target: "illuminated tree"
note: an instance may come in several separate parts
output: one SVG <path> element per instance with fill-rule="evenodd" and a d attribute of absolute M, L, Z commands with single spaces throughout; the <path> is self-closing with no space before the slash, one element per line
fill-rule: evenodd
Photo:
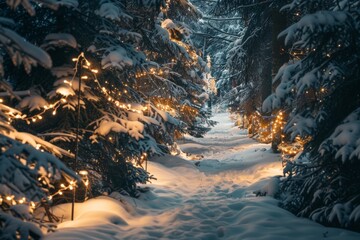
<path fill-rule="evenodd" d="M 39 134 L 44 138 L 71 152 L 76 152 L 75 146 L 77 119 L 77 105 L 81 104 L 79 124 L 81 132 L 80 158 L 87 161 L 79 161 L 79 165 L 75 167 L 73 159 L 66 158 L 62 159 L 72 167 L 77 169 L 88 168 L 97 172 L 102 172 L 101 176 L 106 176 L 104 180 L 110 182 L 122 182 L 116 186 L 134 194 L 136 189 L 135 184 L 139 179 L 145 180 L 141 176 L 146 173 L 142 170 L 140 178 L 129 177 L 128 172 L 136 173 L 130 160 L 130 152 L 135 159 L 146 151 L 162 152 L 154 141 L 143 132 L 145 126 L 134 116 L 129 116 L 134 106 L 142 100 L 125 81 L 120 81 L 130 73 L 126 69 L 135 68 L 145 61 L 145 56 L 134 48 L 141 38 L 140 34 L 128 30 L 132 18 L 121 10 L 121 4 L 109 1 L 102 1 L 98 4 L 87 4 L 68 1 L 67 6 L 57 6 L 57 12 L 36 6 L 36 16 L 18 16 L 11 11 L 7 13 L 21 19 L 18 30 L 31 41 L 35 42 L 47 51 L 49 60 L 53 59 L 53 66 L 50 72 L 40 68 L 34 69 L 29 77 L 26 72 L 16 71 L 10 65 L 6 70 L 6 76 L 12 79 L 12 84 L 17 91 L 23 91 L 32 88 L 25 97 L 19 98 L 17 106 L 27 115 L 26 123 L 20 120 L 14 123 L 18 129 L 28 129 Z M 109 124 L 115 124 L 117 120 L 123 127 L 118 136 L 121 140 L 114 149 L 110 136 L 110 130 L 106 131 L 104 125 L 106 119 Z M 93 65 L 86 59 L 74 67 L 73 58 L 79 55 L 82 48 L 88 50 L 85 54 L 93 61 Z M 72 7 L 82 9 L 84 14 L 74 11 Z M 111 170 L 118 169 L 118 173 L 106 174 Z M 140 136 L 144 136 L 145 141 L 138 141 Z M 125 137 L 121 137 L 120 133 L 124 133 Z M 41 29 L 40 35 L 36 29 Z M 154 122 L 148 120 L 148 125 Z M 98 71 L 102 67 L 104 71 Z M 95 75 L 99 72 L 99 78 Z M 80 94 L 80 102 L 77 101 Z M 127 181 L 116 181 L 122 179 Z"/>
<path fill-rule="evenodd" d="M 270 111 L 276 109 L 292 109 L 284 129 L 286 143 L 293 143 L 299 140 L 308 139 L 302 153 L 296 157 L 294 161 L 289 161 L 284 171 L 290 175 L 282 182 L 281 188 L 284 193 L 281 197 L 282 205 L 299 216 L 308 217 L 323 224 L 355 229 L 359 229 L 359 213 L 360 207 L 359 177 L 357 173 L 360 169 L 359 161 L 359 90 L 360 76 L 359 59 L 360 55 L 358 43 L 360 39 L 359 10 L 359 1 L 294 1 L 283 7 L 284 10 L 290 10 L 298 18 L 297 22 L 289 27 L 280 34 L 285 40 L 290 52 L 295 58 L 279 70 L 275 80 L 280 82 L 274 93 L 263 103 L 263 111 Z"/>
<path fill-rule="evenodd" d="M 128 4 L 129 11 L 136 12 L 138 18 L 143 19 L 150 18 L 156 21 L 141 25 L 139 31 L 142 32 L 144 41 L 140 47 L 144 52 L 149 62 L 153 64 L 149 70 L 136 72 L 135 76 L 142 84 L 135 87 L 137 91 L 141 92 L 147 101 L 154 102 L 155 106 L 161 110 L 169 111 L 172 116 L 177 118 L 182 121 L 189 131 L 182 127 L 178 128 L 178 131 L 201 136 L 207 131 L 203 128 L 197 119 L 207 120 L 208 116 L 201 108 L 207 99 L 206 90 L 205 72 L 208 72 L 207 63 L 203 60 L 194 46 L 190 38 L 191 30 L 184 22 L 174 19 L 170 19 L 170 17 L 180 19 L 186 17 L 192 19 L 197 18 L 197 11 L 186 1 L 168 1 L 159 9 L 154 9 L 153 5 L 145 4 L 142 7 L 137 4 L 132 5 Z"/>
<path fill-rule="evenodd" d="M 175 137 L 180 134 L 189 133 L 200 136 L 209 129 L 202 123 L 210 115 L 201 108 L 206 100 L 204 74 L 207 69 L 206 64 L 193 46 L 189 36 L 191 31 L 183 22 L 169 18 L 182 15 L 196 17 L 196 10 L 189 11 L 190 4 L 186 1 L 177 2 L 167 1 L 104 1 L 58 1 L 54 10 L 35 5 L 36 16 L 20 15 L 22 9 L 12 6 L 16 11 L 4 8 L 2 15 L 12 17 L 17 21 L 16 30 L 27 39 L 42 48 L 47 60 L 39 63 L 45 67 L 51 67 L 50 71 L 40 67 L 33 68 L 30 76 L 28 71 L 20 71 L 9 64 L 9 58 L 4 58 L 5 78 L 11 79 L 11 84 L 16 92 L 25 93 L 20 97 L 10 102 L 28 116 L 24 119 L 17 119 L 13 124 L 17 129 L 29 131 L 71 153 L 78 153 L 79 160 L 76 164 L 70 156 L 65 156 L 62 160 L 75 170 L 88 169 L 92 192 L 99 193 L 100 188 L 106 185 L 118 190 L 124 190 L 133 195 L 137 195 L 136 182 L 145 183 L 149 176 L 143 168 L 148 156 L 167 153 L 171 148 Z M 75 144 L 78 134 L 81 140 L 78 149 Z"/>
<path fill-rule="evenodd" d="M 26 72 L 30 73 L 33 67 L 40 65 L 48 69 L 53 65 L 50 56 L 40 48 L 28 42 L 21 36 L 11 29 L 16 24 L 8 18 L 2 18 L 0 22 L 0 47 L 3 56 L 6 52 L 5 59 L 1 55 L 0 68 L 0 87 L 2 96 L 7 99 L 0 99 L 0 145 L 1 149 L 0 160 L 0 231 L 2 238 L 11 239 L 39 239 L 43 235 L 38 226 L 46 227 L 49 231 L 55 228 L 50 224 L 44 224 L 40 219 L 36 219 L 32 214 L 34 209 L 50 202 L 55 195 L 62 194 L 62 190 L 75 187 L 76 181 L 80 178 L 55 156 L 61 157 L 65 155 L 72 156 L 68 152 L 30 133 L 19 131 L 12 126 L 18 118 L 28 122 L 35 119 L 27 116 L 20 111 L 12 107 L 12 99 L 20 100 L 23 95 L 29 95 L 29 91 L 13 91 L 11 85 L 3 79 L 7 69 L 4 65 L 6 58 L 10 58 L 15 66 L 23 66 Z M 39 96 L 35 101 L 26 96 L 22 101 L 23 105 L 27 105 L 32 109 L 39 109 L 47 102 Z M 34 11 L 28 1 L 20 2 L 32 16 Z M 61 190 L 55 188 L 55 182 L 63 181 Z M 11 8 L 16 8 L 19 2 L 9 2 Z M 57 8 L 59 4 L 49 4 L 48 7 Z M 39 114 L 38 119 L 42 118 Z M 41 3 L 44 1 L 36 1 Z"/>

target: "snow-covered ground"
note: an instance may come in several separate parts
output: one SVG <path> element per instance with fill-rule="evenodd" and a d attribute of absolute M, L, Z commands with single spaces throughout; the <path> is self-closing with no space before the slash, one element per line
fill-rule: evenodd
<path fill-rule="evenodd" d="M 76 216 L 74 221 L 65 221 L 59 225 L 59 231 L 47 235 L 47 239 L 55 240 L 80 239 L 198 239 L 208 240 L 213 239 L 322 239 L 360 239 L 360 234 L 340 229 L 327 228 L 309 220 L 298 218 L 277 206 L 277 201 L 270 196 L 276 191 L 277 176 L 282 175 L 282 168 L 278 155 L 272 153 L 269 145 L 258 143 L 248 138 L 245 132 L 236 128 L 230 120 L 227 113 L 216 114 L 213 119 L 219 122 L 204 138 L 198 139 L 187 137 L 179 142 L 181 149 L 186 153 L 192 153 L 186 160 L 177 156 L 166 156 L 153 159 L 148 165 L 148 170 L 158 179 L 147 185 L 151 189 L 138 199 L 133 199 L 114 193 L 109 197 L 99 197 L 77 205 L 75 211 Z M 70 214 L 70 204 L 57 206 L 54 210 L 55 214 L 67 220 Z M 254 193 L 260 190 L 262 193 L 267 192 L 266 196 L 256 197 Z"/>

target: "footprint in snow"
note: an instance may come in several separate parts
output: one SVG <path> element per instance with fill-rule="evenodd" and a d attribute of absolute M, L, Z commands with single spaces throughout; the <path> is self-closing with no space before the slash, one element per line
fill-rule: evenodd
<path fill-rule="evenodd" d="M 255 152 L 260 151 L 265 152 L 263 151 L 267 151 L 267 149 L 266 148 L 262 148 L 260 149 L 256 149 L 254 150 Z"/>

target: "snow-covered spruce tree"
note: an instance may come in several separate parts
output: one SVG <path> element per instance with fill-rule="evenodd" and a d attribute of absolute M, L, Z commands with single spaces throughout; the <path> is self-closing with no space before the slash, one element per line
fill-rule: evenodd
<path fill-rule="evenodd" d="M 101 57 L 106 59 L 112 52 L 105 52 L 110 42 L 117 37 L 107 35 L 105 27 L 111 28 L 115 25 L 105 19 L 101 20 L 103 14 L 115 14 L 120 12 L 107 12 L 112 6 L 107 6 L 105 2 L 101 5 L 92 6 L 94 10 L 90 11 L 91 7 L 85 2 L 79 5 L 78 1 L 67 1 L 67 5 L 58 5 L 55 12 L 51 9 L 34 6 L 37 14 L 33 17 L 22 14 L 22 9 L 18 8 L 14 11 L 7 11 L 17 22 L 17 29 L 21 34 L 47 51 L 55 63 L 50 72 L 40 68 L 35 68 L 30 76 L 23 72 L 17 71 L 9 65 L 6 69 L 6 78 L 12 79 L 11 83 L 18 92 L 30 88 L 34 89 L 28 95 L 19 100 L 17 106 L 27 114 L 27 125 L 18 120 L 14 125 L 19 129 L 35 133 L 52 142 L 74 153 L 75 149 L 76 119 L 77 98 L 79 86 L 79 78 L 83 77 L 81 87 L 82 98 L 80 102 L 82 106 L 80 124 L 82 141 L 80 145 L 79 158 L 89 160 L 80 162 L 76 168 L 80 169 L 87 168 L 92 176 L 107 176 L 106 180 L 111 180 L 107 172 L 111 169 L 118 169 L 117 176 L 122 179 L 130 179 L 129 173 L 133 166 L 125 161 L 125 157 L 120 158 L 115 166 L 111 165 L 111 160 L 116 158 L 114 147 L 111 152 L 101 144 L 91 144 L 90 137 L 94 131 L 92 124 L 90 132 L 88 124 L 104 116 L 104 113 L 112 112 L 112 108 L 105 112 L 100 111 L 107 105 L 109 96 L 98 90 L 100 82 L 96 82 L 90 70 L 97 71 L 92 67 L 85 70 L 89 61 L 82 61 L 83 65 L 82 76 L 77 71 L 81 68 L 75 68 L 71 59 L 79 55 L 80 46 L 90 47 L 96 37 L 102 38 L 104 53 L 100 53 L 97 60 L 101 63 Z M 134 191 L 136 179 L 132 177 L 133 181 L 123 181 L 119 188 L 124 188 L 129 192 Z M 74 168 L 74 158 L 63 158 L 64 161 Z M 87 15 L 80 15 L 73 7 L 80 7 Z M 86 18 L 90 15 L 94 23 L 95 29 L 90 28 L 90 22 Z M 82 31 L 77 30 L 79 26 L 83 26 Z M 89 77 L 89 81 L 85 81 L 86 75 Z M 98 31 L 103 33 L 96 36 Z M 103 172 L 92 171 L 99 169 Z M 93 148 L 93 153 L 89 150 Z M 124 35 L 128 32 L 124 31 Z"/>
<path fill-rule="evenodd" d="M 280 82 L 274 93 L 263 103 L 263 111 L 270 111 L 276 109 L 292 109 L 284 129 L 286 135 L 285 140 L 292 142 L 296 137 L 307 138 L 311 139 L 302 153 L 286 166 L 284 173 L 290 174 L 281 182 L 281 205 L 299 216 L 308 217 L 325 225 L 336 226 L 358 230 L 360 229 L 360 179 L 358 173 L 360 169 L 360 124 L 359 120 L 360 86 L 360 1 L 294 1 L 284 6 L 282 10 L 290 10 L 294 15 L 299 16 L 299 20 L 281 33 L 279 37 L 285 37 L 285 42 L 293 54 L 299 55 L 298 60 L 291 61 L 280 69 L 275 79 Z"/>
<path fill-rule="evenodd" d="M 0 21 L 0 49 L 1 53 L 0 72 L 0 91 L 3 98 L 0 101 L 0 146 L 1 150 L 0 157 L 0 233 L 1 239 L 40 239 L 43 234 L 39 227 L 44 227 L 51 231 L 54 227 L 50 224 L 43 223 L 40 219 L 36 219 L 32 214 L 35 208 L 50 202 L 53 196 L 59 193 L 63 190 L 74 187 L 75 180 L 79 180 L 78 176 L 58 159 L 54 155 L 60 157 L 64 155 L 71 155 L 66 151 L 57 147 L 30 133 L 20 132 L 15 129 L 12 125 L 16 119 L 28 120 L 26 115 L 12 107 L 12 99 L 20 99 L 24 92 L 17 92 L 12 90 L 12 86 L 3 79 L 7 67 L 3 67 L 7 57 L 10 58 L 15 66 L 24 68 L 29 74 L 33 66 L 40 65 L 50 69 L 52 63 L 50 57 L 45 51 L 28 42 L 21 36 L 10 28 L 16 26 L 13 20 L 2 17 Z M 61 190 L 55 189 L 54 184 L 62 179 L 62 185 L 64 186 Z M 33 14 L 32 10 L 29 6 L 27 1 L 21 2 L 29 13 Z M 17 5 L 9 5 L 14 8 Z M 50 151 L 53 155 L 44 151 Z M 20 4 L 14 2 L 11 4 Z"/>
<path fill-rule="evenodd" d="M 61 5 L 56 12 L 35 5 L 37 15 L 33 17 L 16 14 L 11 11 L 5 12 L 18 20 L 18 29 L 26 37 L 44 48 L 50 55 L 54 63 L 50 73 L 39 67 L 33 70 L 31 76 L 8 67 L 7 74 L 16 90 L 35 89 L 30 96 L 20 100 L 19 106 L 27 113 L 30 125 L 25 125 L 21 122 L 17 122 L 17 127 L 39 133 L 42 137 L 71 152 L 75 152 L 78 98 L 80 81 L 81 104 L 79 125 L 81 141 L 79 147 L 79 161 L 77 169 L 88 169 L 92 176 L 101 176 L 100 180 L 108 183 L 118 189 L 123 189 L 132 194 L 136 194 L 136 182 L 144 182 L 148 177 L 142 168 L 134 167 L 135 163 L 141 165 L 148 154 L 160 154 L 168 151 L 177 132 L 204 132 L 204 127 L 193 129 L 200 122 L 197 116 L 208 117 L 200 109 L 203 101 L 201 72 L 205 66 L 201 58 L 196 58 L 196 53 L 191 44 L 169 38 L 169 34 L 177 31 L 162 26 L 162 22 L 173 23 L 171 20 L 159 15 L 166 9 L 166 4 L 161 1 L 148 1 L 144 2 L 132 1 L 68 1 L 68 5 Z M 187 35 L 187 30 L 178 22 L 178 28 Z M 72 167 L 74 160 L 70 159 L 63 159 Z M 174 62 L 179 55 L 184 57 L 184 61 Z M 184 0 L 180 6 L 187 6 Z M 49 121 L 39 121 L 45 118 Z M 167 51 L 158 46 L 163 46 Z M 75 62 L 70 61 L 75 57 Z"/>
<path fill-rule="evenodd" d="M 30 128 L 52 142 L 70 151 L 75 152 L 76 129 L 78 100 L 80 77 L 81 81 L 80 117 L 79 121 L 81 142 L 79 152 L 79 161 L 77 169 L 88 169 L 92 176 L 99 176 L 112 187 L 123 189 L 132 194 L 136 193 L 136 182 L 145 182 L 147 175 L 141 168 L 135 168 L 133 164 L 141 162 L 145 153 L 163 153 L 167 147 L 160 147 L 153 137 L 148 133 L 150 128 L 160 128 L 159 124 L 171 121 L 170 117 L 165 120 L 167 113 L 159 114 L 155 113 L 150 117 L 144 117 L 145 101 L 134 88 L 135 80 L 129 76 L 145 63 L 145 55 L 135 49 L 141 38 L 140 34 L 130 31 L 133 18 L 124 12 L 121 3 L 106 1 L 83 1 L 71 6 L 60 7 L 56 13 L 44 8 L 38 8 L 36 17 L 19 17 L 21 23 L 19 27 L 27 37 L 42 46 L 54 60 L 54 66 L 48 74 L 42 68 L 32 72 L 32 77 L 22 73 L 8 71 L 17 90 L 22 90 L 31 87 L 36 88 L 35 94 L 21 100 L 18 106 L 25 110 L 30 120 L 30 126 L 23 126 L 22 122 L 17 123 L 20 128 Z M 36 23 L 41 21 L 41 34 L 37 33 Z M 69 165 L 73 167 L 73 159 L 64 159 Z M 51 121 L 40 121 L 40 117 L 46 119 Z M 85 51 L 84 55 L 80 54 L 80 50 Z M 47 18 L 49 21 L 38 20 Z M 77 62 L 71 62 L 73 57 Z M 31 33 L 26 29 L 32 29 Z M 77 7 L 77 10 L 70 7 Z"/>

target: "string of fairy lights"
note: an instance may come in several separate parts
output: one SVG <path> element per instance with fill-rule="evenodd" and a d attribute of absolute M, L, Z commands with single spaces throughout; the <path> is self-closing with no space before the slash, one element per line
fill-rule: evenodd
<path fill-rule="evenodd" d="M 114 89 L 110 90 L 100 84 L 100 82 L 97 77 L 98 70 L 91 67 L 90 60 L 86 59 L 84 53 L 82 53 L 76 58 L 71 59 L 75 64 L 74 73 L 72 79 L 64 79 L 62 83 L 66 84 L 74 90 L 81 91 L 85 91 L 82 89 L 74 89 L 77 80 L 76 77 L 80 62 L 80 59 L 83 58 L 85 65 L 80 66 L 88 71 L 84 75 L 80 76 L 81 80 L 87 80 L 92 78 L 104 95 L 106 100 L 120 109 L 139 113 L 143 113 L 148 110 L 149 106 L 133 107 L 133 105 L 129 103 L 125 103 L 117 100 L 118 99 L 110 94 L 115 92 Z M 44 118 L 44 114 L 48 111 L 52 111 L 52 115 L 56 115 L 59 107 L 68 102 L 70 97 L 74 96 L 65 90 L 67 89 L 60 89 L 62 90 L 56 93 L 63 97 L 47 105 L 43 106 L 42 110 L 32 116 L 27 116 L 19 111 L 3 104 L 3 99 L 0 99 L 0 103 L 3 109 L 9 110 L 7 111 L 8 118 L 8 124 L 11 124 L 13 119 L 21 119 L 25 121 L 29 124 L 32 122 L 34 123 Z M 33 210 L 40 204 L 23 197 L 16 199 L 15 195 L 0 195 L 0 204 L 3 208 L 5 205 L 12 206 L 19 204 L 24 204 L 29 205 L 31 210 Z M 46 201 L 50 201 L 57 195 L 63 195 L 65 191 L 73 191 L 77 186 L 76 181 L 71 180 L 67 183 L 61 183 L 59 189 L 46 197 Z M 177 116 L 175 109 L 170 106 L 169 103 L 165 104 L 161 103 L 161 98 L 157 98 L 155 105 L 158 109 L 168 112 L 171 116 Z M 82 177 L 84 186 L 88 189 L 89 183 L 86 170 L 82 170 L 78 172 Z M 150 68 L 150 69 L 146 74 L 158 75 L 162 75 L 166 72 L 161 69 Z M 181 111 L 188 111 L 193 113 L 197 113 L 197 110 L 185 105 L 180 107 Z M 147 153 L 143 152 L 139 157 L 139 163 L 143 163 L 148 157 Z M 37 179 L 44 186 L 48 185 L 46 181 L 41 176 Z M 120 96 L 129 92 L 125 89 L 124 90 L 113 95 Z M 138 73 L 135 77 L 140 77 L 145 76 L 145 71 L 143 74 Z M 43 151 L 41 144 L 37 144 L 37 149 Z"/>
<path fill-rule="evenodd" d="M 2 195 L 0 193 L 0 206 L 1 208 L 5 208 L 8 206 L 14 206 L 20 204 L 28 205 L 31 212 L 37 208 L 37 207 L 40 203 L 34 200 L 30 200 L 25 197 L 19 197 L 17 200 L 14 194 Z M 72 180 L 70 180 L 67 184 L 61 183 L 59 189 L 53 193 L 47 196 L 44 200 L 49 201 L 51 201 L 55 196 L 60 195 L 60 196 L 64 194 L 64 192 L 68 190 L 72 191 L 73 189 L 77 187 L 76 181 Z M 77 173 L 81 176 L 81 180 L 84 186 L 86 191 L 85 196 L 87 194 L 89 186 L 88 172 L 86 170 L 82 170 Z M 46 186 L 50 185 L 41 177 L 37 180 L 45 186 Z"/>
<path fill-rule="evenodd" d="M 280 111 L 274 116 L 272 121 L 264 120 L 263 116 L 258 112 L 253 113 L 249 118 L 251 122 L 249 128 L 256 128 L 251 130 L 258 133 L 258 140 L 261 142 L 269 143 L 275 140 L 275 138 L 279 140 L 279 144 L 277 147 L 281 153 L 281 157 L 288 160 L 291 159 L 299 153 L 303 151 L 305 144 L 311 140 L 310 136 L 303 138 L 299 136 L 295 137 L 294 141 L 290 142 L 290 143 L 285 140 L 285 134 L 283 131 L 286 124 L 287 123 L 285 119 L 286 115 L 284 111 Z"/>
<path fill-rule="evenodd" d="M 288 143 L 284 140 L 285 136 L 283 130 L 286 123 L 285 119 L 285 112 L 279 111 L 276 115 L 273 121 L 264 121 L 261 115 L 257 112 L 251 116 L 252 122 L 252 126 L 257 125 L 259 134 L 259 140 L 265 142 L 273 140 L 275 136 L 280 136 L 280 143 L 278 147 L 284 157 L 294 156 L 304 150 L 304 145 L 312 139 L 310 137 L 304 138 L 297 136 L 292 143 Z M 85 65 L 80 66 L 87 70 L 87 74 L 80 76 L 81 80 L 87 80 L 92 78 L 104 95 L 106 100 L 122 110 L 130 111 L 138 113 L 143 113 L 149 109 L 149 106 L 134 107 L 132 104 L 119 101 L 118 97 L 129 93 L 128 89 L 120 90 L 113 85 L 109 89 L 101 85 L 97 78 L 98 70 L 92 67 L 90 62 L 82 52 L 78 57 L 71 60 L 76 63 L 74 68 L 75 72 L 71 80 L 63 79 L 63 83 L 69 85 L 72 89 L 77 81 L 76 77 L 81 58 L 85 60 Z M 67 89 L 58 89 L 57 93 L 64 96 L 48 105 L 43 106 L 43 109 L 34 115 L 28 116 L 17 110 L 4 105 L 4 101 L 1 97 L 0 102 L 2 109 L 6 111 L 7 118 L 9 125 L 15 119 L 20 119 L 25 121 L 29 124 L 42 120 L 44 115 L 48 111 L 52 111 L 52 115 L 56 115 L 59 107 L 67 103 L 69 97 L 74 96 L 65 90 Z M 179 115 L 179 112 L 188 112 L 197 115 L 199 111 L 195 108 L 188 105 L 181 105 L 172 103 L 165 99 L 159 97 L 153 101 L 156 108 L 166 112 L 175 117 Z M 36 203 L 23 197 L 16 199 L 15 195 L 0 195 L 0 205 L 6 204 L 12 206 L 19 204 L 28 204 L 32 210 L 36 208 Z M 156 68 L 152 67 L 145 71 L 137 71 L 134 75 L 137 79 L 145 77 L 154 76 L 166 77 L 169 73 L 169 68 Z M 195 64 L 198 60 L 198 54 L 187 44 L 174 38 L 169 39 L 187 51 L 191 60 L 185 64 Z M 50 201 L 57 195 L 63 195 L 65 191 L 72 190 L 77 187 L 76 181 L 70 180 L 67 184 L 61 183 L 59 189 L 55 192 L 47 196 L 47 200 Z M 290 54 L 295 58 L 299 58 L 311 51 L 316 51 L 316 49 L 307 49 L 306 51 L 302 50 L 293 50 Z M 81 170 L 78 174 L 82 176 L 83 182 L 86 189 L 89 185 L 88 174 L 86 170 Z M 169 9 L 170 0 L 166 0 L 166 4 L 161 10 L 166 13 Z M 140 155 L 140 163 L 143 163 L 147 157 L 147 153 L 145 152 Z M 323 86 L 319 92 L 314 94 L 326 95 L 327 90 Z M 46 186 L 46 181 L 40 177 L 37 180 Z M 331 57 L 331 52 L 324 55 L 329 58 Z M 172 59 L 170 64 L 175 64 L 176 60 Z M 37 149 L 42 150 L 39 143 Z M 337 47 L 343 47 L 340 42 Z M 309 94 L 309 90 L 304 93 Z M 81 88 L 76 90 L 83 91 Z"/>
<path fill-rule="evenodd" d="M 11 124 L 12 119 L 20 119 L 24 120 L 29 124 L 38 120 L 42 120 L 45 113 L 50 110 L 52 111 L 52 115 L 56 115 L 58 109 L 62 104 L 67 102 L 67 97 L 71 95 L 66 93 L 67 92 L 62 92 L 63 98 L 52 103 L 46 106 L 43 106 L 43 110 L 33 116 L 29 117 L 17 110 L 9 107 L 1 103 L 5 102 L 0 98 L 0 103 L 3 110 L 7 110 L 8 124 Z M 39 204 L 34 201 L 30 200 L 23 196 L 18 199 L 12 193 L 7 195 L 0 195 L 0 207 L 5 208 L 8 206 L 14 206 L 18 204 L 24 204 L 30 206 L 30 211 L 33 211 L 37 206 Z M 85 58 L 84 53 L 81 53 L 78 57 L 71 59 L 76 63 L 73 78 L 70 80 L 63 80 L 64 84 L 68 84 L 72 88 L 77 73 L 78 65 L 80 61 L 80 58 L 84 58 L 86 65 L 81 66 L 89 71 L 93 74 L 95 82 L 96 82 L 104 94 L 109 95 L 107 89 L 101 86 L 96 76 L 98 70 L 90 67 L 91 63 Z M 63 195 L 65 191 L 69 190 L 71 191 L 77 187 L 76 181 L 71 180 L 67 183 L 61 183 L 59 189 L 46 197 L 45 201 L 51 201 L 55 196 L 59 195 Z M 81 176 L 81 178 L 87 192 L 89 185 L 88 173 L 86 170 L 82 170 L 77 173 Z M 122 109 L 137 111 L 136 109 L 132 109 L 130 104 L 120 104 L 120 102 L 116 102 L 115 105 Z M 50 183 L 47 182 L 42 176 L 37 179 L 44 187 L 50 187 Z M 86 80 L 90 77 L 88 75 L 80 76 L 82 80 Z M 37 149 L 43 151 L 45 149 L 41 149 L 41 144 L 37 144 Z M 107 100 L 113 102 L 112 98 L 108 96 Z M 83 89 L 78 89 L 79 92 Z"/>

